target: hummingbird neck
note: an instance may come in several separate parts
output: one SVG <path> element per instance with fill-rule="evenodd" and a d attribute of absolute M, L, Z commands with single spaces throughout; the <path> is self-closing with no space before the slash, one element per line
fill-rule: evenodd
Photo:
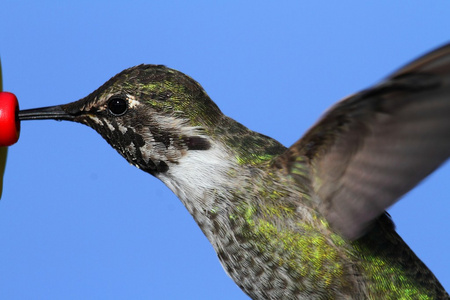
<path fill-rule="evenodd" d="M 256 167 L 266 164 L 276 156 L 284 152 L 286 148 L 274 139 L 253 131 L 230 118 L 223 116 L 214 128 L 210 128 L 204 136 L 208 143 L 208 149 L 186 151 L 184 155 L 180 157 L 176 163 L 171 164 L 166 172 L 155 175 L 161 180 L 178 196 L 189 211 L 195 217 L 195 212 L 202 212 L 216 209 L 218 204 L 225 205 L 217 198 L 232 199 L 231 191 L 236 189 L 243 184 L 243 180 L 252 176 L 249 172 L 249 166 Z"/>
<path fill-rule="evenodd" d="M 237 202 L 249 200 L 242 196 L 247 193 L 246 189 L 256 177 L 259 178 L 265 174 L 271 160 L 278 155 L 284 152 L 286 148 L 274 139 L 250 130 L 237 122 L 227 117 L 223 116 L 215 128 L 209 128 L 203 136 L 208 142 L 209 148 L 200 150 L 188 150 L 174 163 L 170 163 L 166 172 L 155 174 L 155 176 L 161 180 L 175 193 L 185 206 L 213 245 L 215 240 L 213 232 L 215 231 L 214 225 L 218 222 L 223 226 L 228 226 L 229 218 L 235 214 L 236 206 L 240 206 Z"/>
<path fill-rule="evenodd" d="M 232 170 L 236 170 L 239 166 L 226 147 L 218 142 L 211 142 L 211 147 L 207 150 L 197 151 L 193 150 L 189 151 L 175 164 L 171 164 L 167 172 L 162 173 L 155 175 L 169 187 L 179 198 L 194 217 L 198 212 L 213 209 L 216 204 L 215 197 L 216 194 L 224 193 L 230 180 L 229 174 Z"/>

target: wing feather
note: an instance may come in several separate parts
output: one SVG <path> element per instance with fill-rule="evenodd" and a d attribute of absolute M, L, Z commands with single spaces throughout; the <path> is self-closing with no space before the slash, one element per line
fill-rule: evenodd
<path fill-rule="evenodd" d="M 277 162 L 292 171 L 296 157 L 305 157 L 311 166 L 313 190 L 320 200 L 318 207 L 331 225 L 349 239 L 356 239 L 367 231 L 371 223 L 396 201 L 447 160 L 450 154 L 450 43 L 418 59 L 398 71 L 377 86 L 348 97 L 335 105 L 298 141 L 279 157 Z"/>

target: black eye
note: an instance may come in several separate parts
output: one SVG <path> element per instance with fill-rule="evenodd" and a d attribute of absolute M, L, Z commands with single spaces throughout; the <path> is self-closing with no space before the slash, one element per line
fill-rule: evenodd
<path fill-rule="evenodd" d="M 127 102 L 125 99 L 118 97 L 112 97 L 108 102 L 108 109 L 111 114 L 115 116 L 120 116 L 126 113 L 126 112 L 128 108 Z"/>

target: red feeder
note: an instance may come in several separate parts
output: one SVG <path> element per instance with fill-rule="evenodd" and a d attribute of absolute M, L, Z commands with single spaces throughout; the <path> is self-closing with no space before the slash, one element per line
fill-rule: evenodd
<path fill-rule="evenodd" d="M 0 92 L 0 146 L 9 146 L 17 142 L 19 137 L 20 129 L 20 122 L 18 118 L 19 105 L 16 97 L 14 94 L 7 92 Z"/>

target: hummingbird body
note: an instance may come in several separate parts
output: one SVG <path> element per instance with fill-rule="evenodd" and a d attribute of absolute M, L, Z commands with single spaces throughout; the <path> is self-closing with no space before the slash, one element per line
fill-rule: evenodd
<path fill-rule="evenodd" d="M 246 143 L 244 149 L 237 150 L 238 144 L 212 144 L 208 154 L 195 152 L 194 157 L 184 157 L 179 162 L 179 167 L 168 167 L 170 171 L 157 175 L 181 200 L 213 246 L 227 274 L 253 299 L 445 299 L 447 295 L 434 276 L 396 233 L 389 216 L 381 216 L 375 227 L 364 238 L 352 243 L 347 242 L 330 228 L 324 217 L 317 213 L 317 205 L 311 194 L 312 189 L 307 164 L 299 160 L 297 173 L 304 181 L 304 185 L 298 185 L 285 168 L 273 169 L 271 158 L 287 151 L 277 141 L 249 130 L 224 116 L 218 135 L 222 134 L 227 125 L 236 126 L 242 130 L 232 130 L 237 138 L 247 136 L 248 141 L 261 139 L 265 143 L 258 143 L 253 147 Z M 244 159 L 234 155 L 242 150 L 255 154 L 253 158 Z M 261 144 L 270 146 L 272 153 L 259 153 Z M 232 141 L 232 137 L 227 130 L 225 140 Z"/>
<path fill-rule="evenodd" d="M 436 278 L 396 233 L 392 221 L 384 210 L 446 160 L 450 154 L 450 46 L 444 46 L 400 70 L 379 85 L 343 100 L 334 107 L 296 143 L 288 149 L 272 138 L 252 131 L 224 115 L 197 82 L 180 72 L 158 65 L 141 65 L 123 71 L 85 98 L 65 105 L 21 111 L 19 119 L 51 119 L 75 121 L 89 126 L 99 132 L 128 162 L 160 179 L 180 198 L 214 248 L 226 272 L 252 299 L 450 299 L 448 295 Z"/>

